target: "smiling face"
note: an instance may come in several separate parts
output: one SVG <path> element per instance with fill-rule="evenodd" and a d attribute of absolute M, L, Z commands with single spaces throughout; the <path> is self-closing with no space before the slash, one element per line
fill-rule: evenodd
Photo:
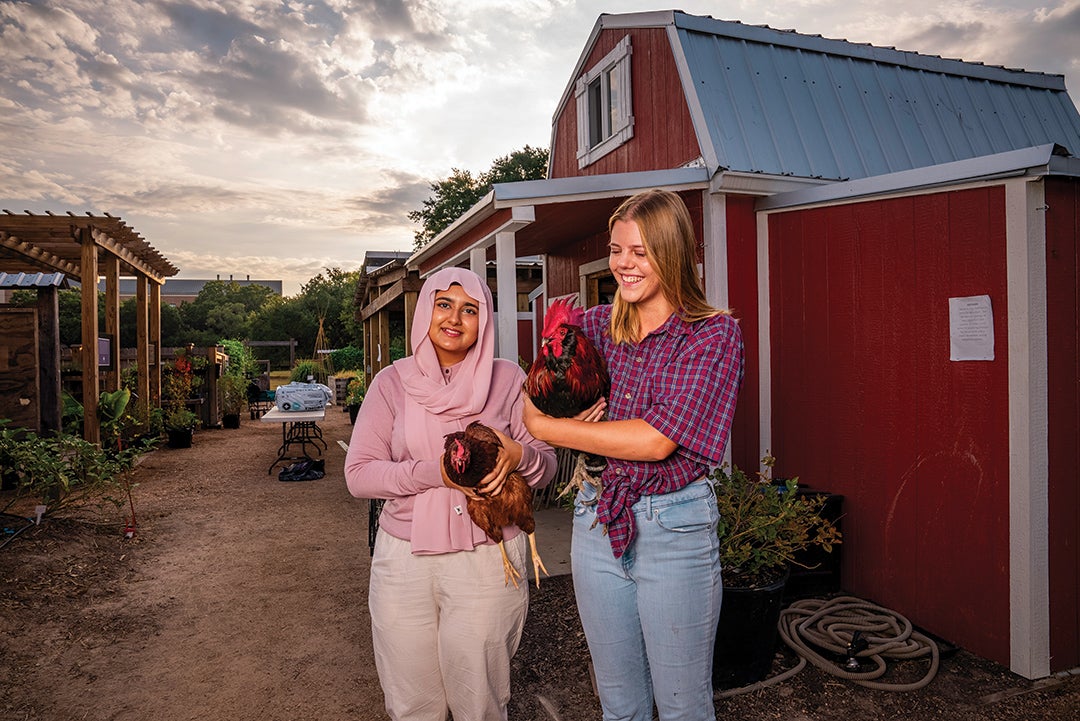
<path fill-rule="evenodd" d="M 460 285 L 454 284 L 447 289 L 438 291 L 435 295 L 432 317 L 428 332 L 428 336 L 433 345 L 441 367 L 448 367 L 463 361 L 468 351 L 476 342 L 478 337 L 480 308 L 477 300 L 468 295 Z"/>
<path fill-rule="evenodd" d="M 621 298 L 626 302 L 636 305 L 643 310 L 669 306 L 663 293 L 660 281 L 647 256 L 643 239 L 638 226 L 635 221 L 616 220 L 611 228 L 609 248 L 609 267 L 618 284 Z"/>

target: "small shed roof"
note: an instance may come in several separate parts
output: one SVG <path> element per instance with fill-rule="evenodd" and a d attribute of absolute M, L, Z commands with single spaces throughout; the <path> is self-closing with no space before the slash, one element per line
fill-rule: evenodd
<path fill-rule="evenodd" d="M 99 249 L 99 254 L 109 253 L 119 258 L 121 275 L 144 275 L 159 283 L 178 272 L 177 268 L 148 243 L 119 217 L 86 213 L 83 217 L 70 212 L 64 215 L 24 213 L 19 215 L 5 209 L 0 215 L 0 270 L 7 272 L 60 272 L 81 282 L 82 248 L 79 234 L 84 230 L 90 232 Z"/>
<path fill-rule="evenodd" d="M 0 272 L 0 288 L 5 290 L 12 289 L 53 287 L 68 288 L 66 277 L 63 273 L 10 273 Z"/>

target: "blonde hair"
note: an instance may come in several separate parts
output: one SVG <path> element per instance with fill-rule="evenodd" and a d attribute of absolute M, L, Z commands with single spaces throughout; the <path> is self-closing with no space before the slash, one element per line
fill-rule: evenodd
<path fill-rule="evenodd" d="M 659 281 L 662 292 L 684 322 L 694 322 L 729 312 L 712 307 L 706 299 L 696 267 L 696 241 L 689 212 L 680 196 L 670 191 L 655 189 L 636 194 L 622 203 L 611 216 L 608 223 L 609 233 L 617 221 L 635 222 L 642 238 L 646 256 Z M 610 328 L 612 338 L 615 343 L 635 342 L 639 340 L 640 322 L 636 306 L 622 300 L 621 294 L 616 293 L 613 305 Z"/>

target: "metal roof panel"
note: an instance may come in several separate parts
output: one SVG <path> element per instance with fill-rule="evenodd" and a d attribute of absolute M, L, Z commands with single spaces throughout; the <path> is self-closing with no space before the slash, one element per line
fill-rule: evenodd
<path fill-rule="evenodd" d="M 699 137 L 721 170 L 843 180 L 893 173 L 1050 143 L 1080 152 L 1080 115 L 1065 90 L 1061 76 L 1015 70 L 876 47 L 674 13 L 676 52 L 685 58 L 683 87 L 700 110 Z"/>

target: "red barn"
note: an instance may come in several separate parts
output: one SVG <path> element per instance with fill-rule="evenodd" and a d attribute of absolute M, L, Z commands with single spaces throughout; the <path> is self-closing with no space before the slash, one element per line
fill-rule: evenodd
<path fill-rule="evenodd" d="M 588 305 L 607 301 L 614 289 L 606 258 L 606 220 L 618 203 L 637 191 L 659 186 L 682 194 L 697 225 L 702 276 L 712 303 L 732 309 L 743 327 L 748 365 L 731 444 L 732 461 L 748 469 L 768 450 L 778 457 L 777 472 L 844 497 L 843 588 L 901 612 L 920 626 L 1031 679 L 1080 664 L 1080 437 L 1078 240 L 1080 233 L 1080 118 L 1060 76 L 1014 70 L 665 11 L 600 17 L 555 109 L 548 180 L 497 185 L 492 193 L 407 262 L 423 275 L 449 264 L 496 264 L 499 294 L 514 297 L 516 259 L 539 255 L 545 270 L 536 315 L 550 298 L 577 291 Z M 519 342 L 516 313 L 499 317 L 499 354 L 510 359 L 532 354 Z"/>

